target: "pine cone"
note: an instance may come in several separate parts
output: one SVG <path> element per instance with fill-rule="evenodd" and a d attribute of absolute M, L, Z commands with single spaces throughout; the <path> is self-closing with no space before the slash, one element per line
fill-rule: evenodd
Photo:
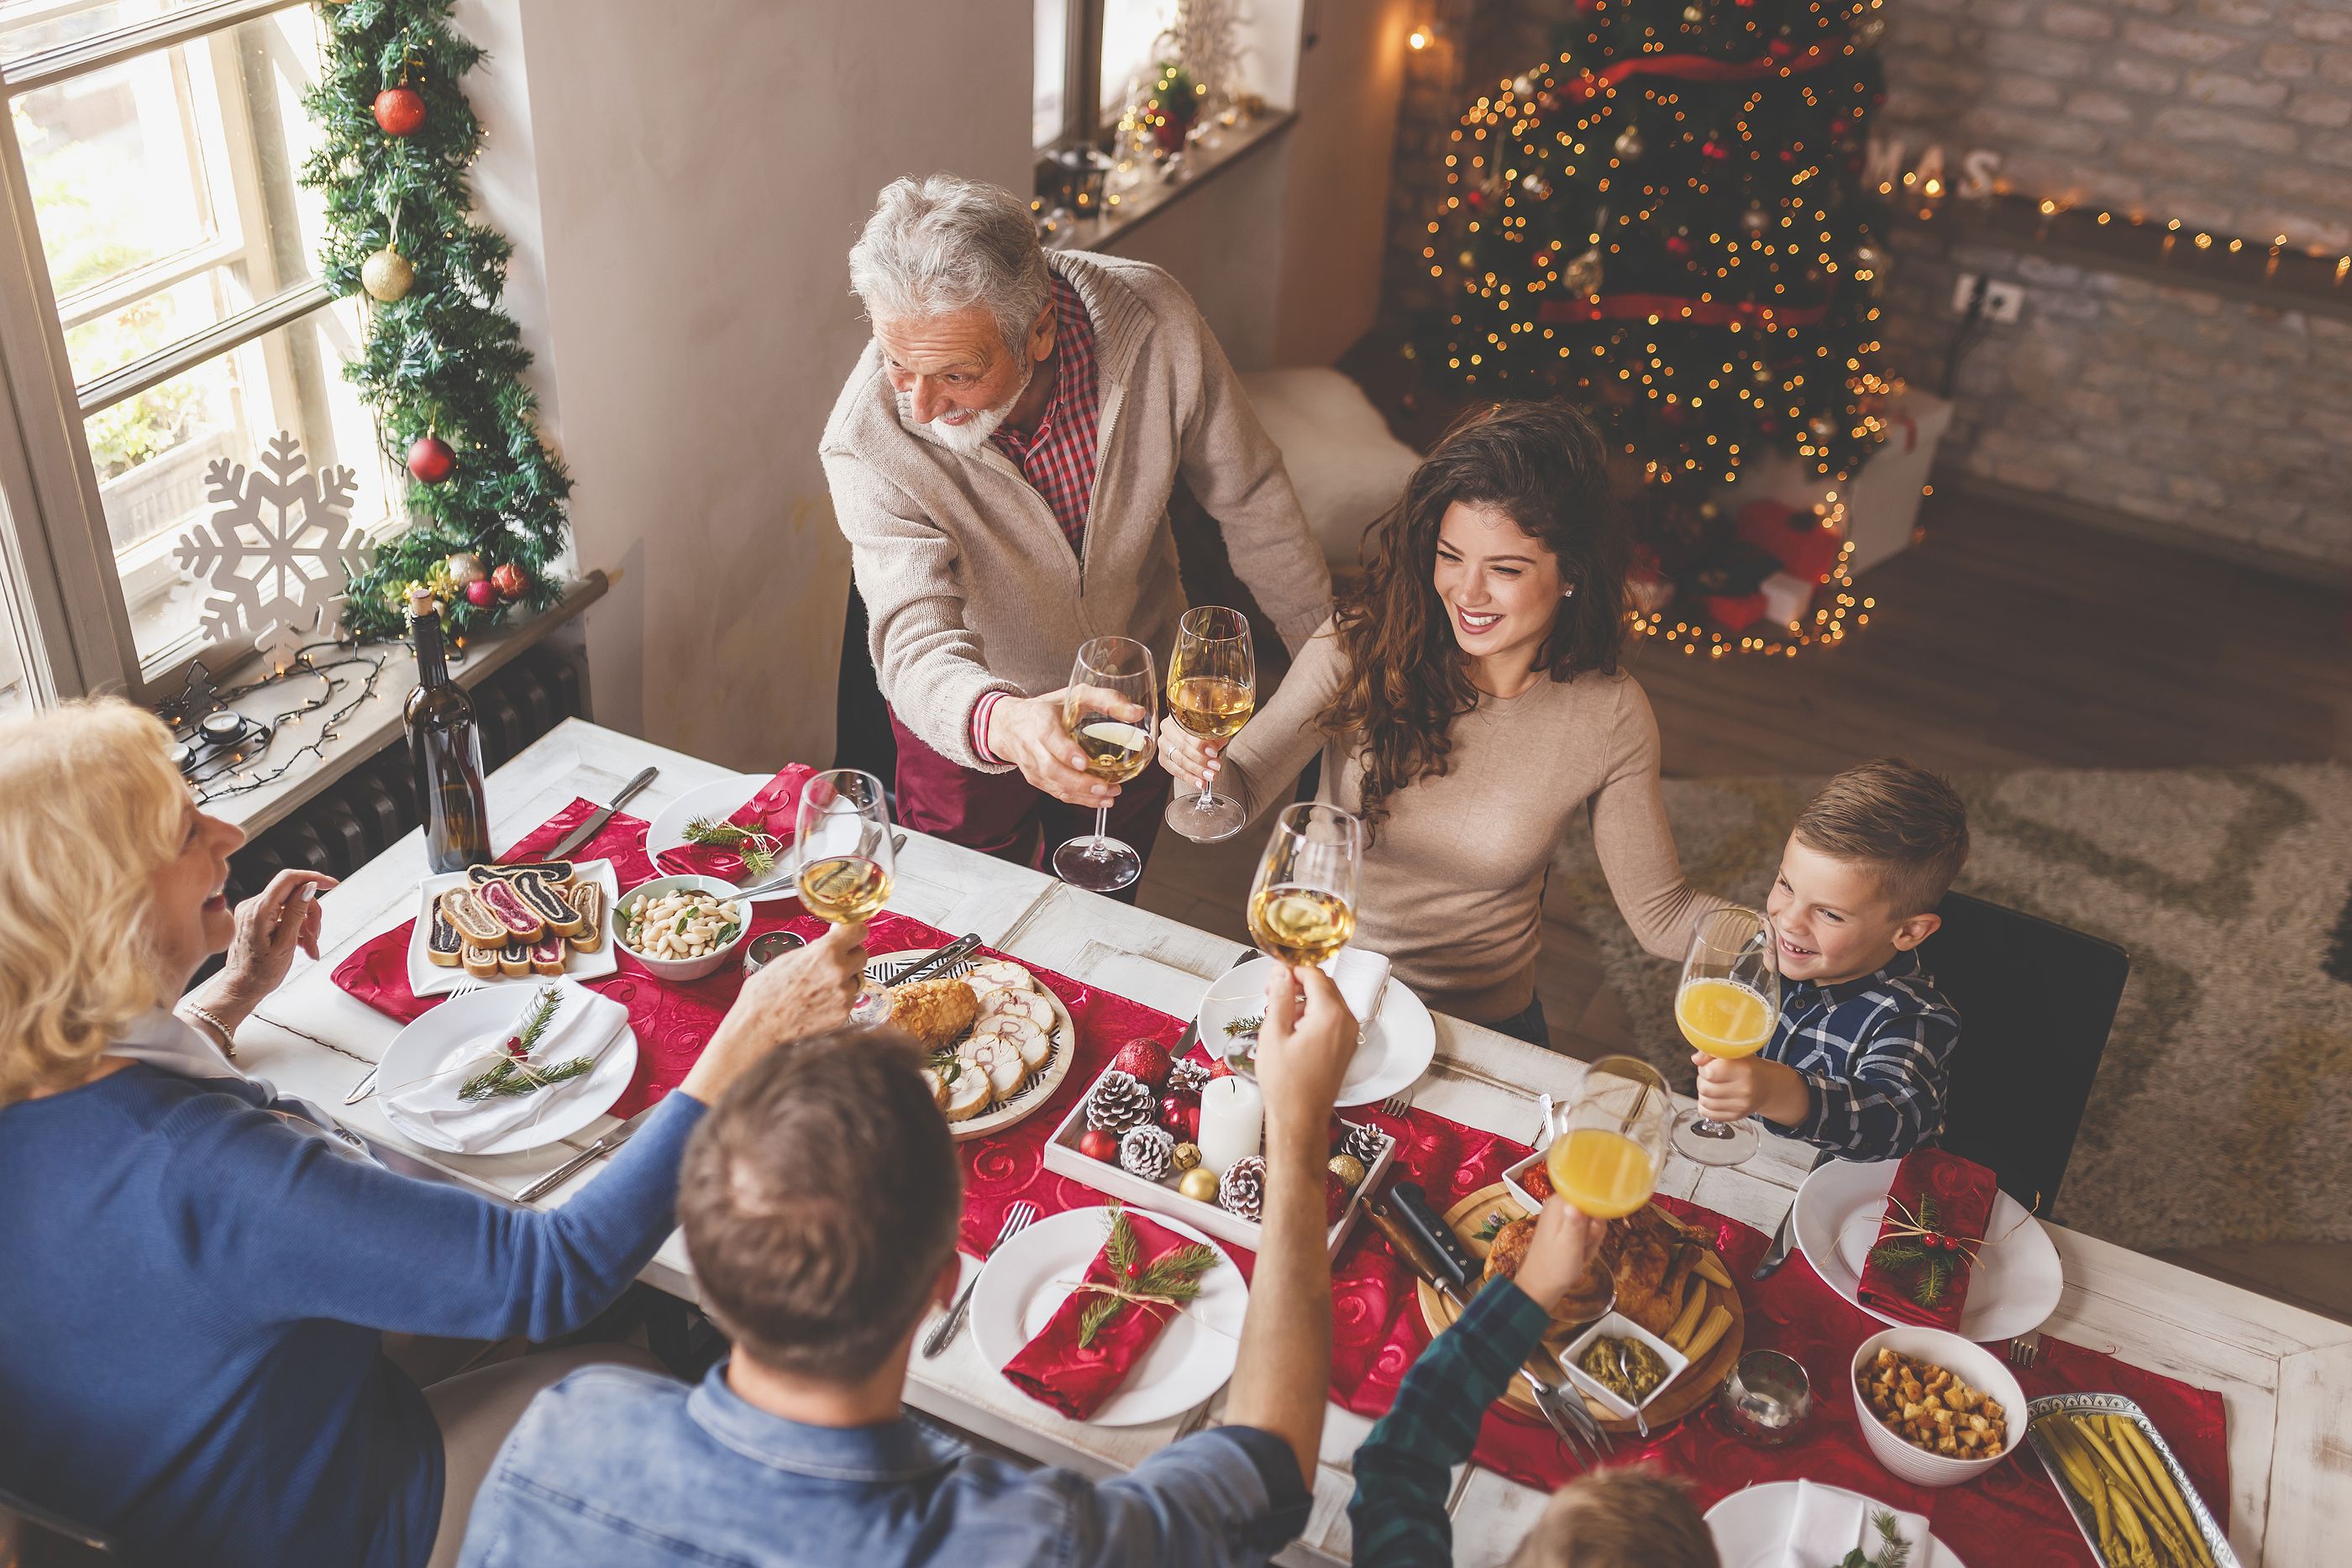
<path fill-rule="evenodd" d="M 1159 1181 L 1171 1175 L 1173 1165 L 1174 1136 L 1158 1125 L 1146 1124 L 1130 1128 L 1120 1138 L 1118 1154 L 1119 1165 L 1126 1170 L 1147 1180 Z"/>
<path fill-rule="evenodd" d="M 1265 1169 L 1263 1156 L 1248 1155 L 1231 1165 L 1220 1178 L 1218 1198 L 1220 1206 L 1254 1223 L 1262 1218 Z"/>
<path fill-rule="evenodd" d="M 1206 1065 L 1188 1059 L 1175 1062 L 1171 1067 L 1167 1079 L 1165 1092 L 1197 1096 L 1211 1080 L 1210 1070 Z"/>
<path fill-rule="evenodd" d="M 1087 1120 L 1089 1127 L 1117 1135 L 1153 1122 L 1154 1101 L 1151 1087 L 1127 1072 L 1116 1069 L 1106 1071 L 1093 1088 L 1087 1103 Z"/>
<path fill-rule="evenodd" d="M 1375 1165 L 1391 1140 L 1376 1126 L 1370 1124 L 1350 1124 L 1339 1152 L 1355 1157 L 1368 1172 Z"/>

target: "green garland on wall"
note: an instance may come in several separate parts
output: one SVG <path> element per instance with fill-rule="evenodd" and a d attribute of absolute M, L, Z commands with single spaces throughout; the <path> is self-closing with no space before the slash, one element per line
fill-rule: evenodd
<path fill-rule="evenodd" d="M 372 409 L 385 453 L 410 475 L 405 498 L 412 527 L 380 547 L 372 566 L 351 580 L 344 622 L 362 638 L 402 635 L 408 586 L 424 582 L 445 602 L 449 625 L 461 635 L 495 626 L 514 605 L 543 611 L 562 597 L 549 564 L 564 545 L 570 476 L 542 443 L 533 417 L 536 399 L 520 376 L 532 359 L 499 303 L 511 245 L 500 233 L 474 221 L 467 172 L 482 134 L 457 81 L 485 53 L 449 26 L 453 0 L 332 0 L 321 7 L 329 39 L 320 79 L 305 102 L 322 136 L 300 179 L 326 198 L 327 235 L 320 259 L 322 281 L 340 298 L 363 291 L 373 302 L 362 353 L 345 371 Z"/>

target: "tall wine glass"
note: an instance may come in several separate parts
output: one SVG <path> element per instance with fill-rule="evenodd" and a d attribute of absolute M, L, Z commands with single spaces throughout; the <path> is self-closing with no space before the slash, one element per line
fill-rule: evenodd
<path fill-rule="evenodd" d="M 1361 824 L 1355 816 L 1330 805 L 1303 801 L 1283 809 L 1261 857 L 1248 903 L 1248 925 L 1258 948 L 1285 965 L 1323 964 L 1346 946 L 1354 932 L 1357 880 L 1361 851 Z"/>
<path fill-rule="evenodd" d="M 1614 1219 L 1633 1214 L 1651 1199 L 1666 1152 L 1674 1113 L 1672 1098 L 1663 1076 L 1648 1063 L 1628 1056 L 1608 1056 L 1592 1062 L 1558 1134 L 1548 1148 L 1546 1165 L 1554 1189 L 1563 1199 L 1595 1218 Z"/>
<path fill-rule="evenodd" d="M 1090 639 L 1077 651 L 1065 707 L 1065 724 L 1085 756 L 1089 775 L 1120 785 L 1139 776 L 1150 759 L 1160 695 L 1152 654 L 1144 644 L 1120 635 Z M 1131 885 L 1140 875 L 1141 857 L 1134 848 L 1107 834 L 1108 804 L 1098 807 L 1094 834 L 1065 841 L 1053 854 L 1053 869 L 1064 882 L 1087 891 L 1108 894 Z M 1141 708 L 1141 717 L 1130 718 L 1115 710 L 1124 704 Z"/>
<path fill-rule="evenodd" d="M 798 894 L 807 913 L 834 925 L 866 920 L 880 910 L 890 894 L 895 867 L 888 806 L 881 781 L 871 773 L 846 769 L 817 773 L 804 784 L 797 810 L 795 845 L 799 859 Z M 870 984 L 863 984 L 850 1013 L 855 1022 L 876 1023 L 888 1015 L 887 998 Z"/>
<path fill-rule="evenodd" d="M 1745 907 L 1730 906 L 1704 912 L 1696 918 L 1676 998 L 1676 1020 L 1694 1049 L 1721 1060 L 1739 1060 L 1762 1051 L 1773 1038 L 1780 1009 L 1780 982 L 1776 961 L 1777 934 L 1767 915 Z M 1678 1119 L 1672 1142 L 1678 1152 L 1704 1166 L 1731 1166 L 1746 1161 L 1756 1148 L 1759 1136 L 1751 1120 L 1719 1124 L 1691 1111 Z"/>
<path fill-rule="evenodd" d="M 1234 610 L 1218 606 L 1198 606 L 1187 611 L 1181 622 L 1179 641 L 1169 671 L 1167 695 L 1171 714 L 1187 732 L 1202 739 L 1224 742 L 1235 736 L 1253 715 L 1255 701 L 1255 665 L 1251 632 L 1245 617 Z M 1164 817 L 1168 825 L 1185 838 L 1200 842 L 1218 842 L 1240 831 L 1247 821 L 1240 800 L 1214 792 L 1205 777 L 1198 794 L 1172 798 Z"/>

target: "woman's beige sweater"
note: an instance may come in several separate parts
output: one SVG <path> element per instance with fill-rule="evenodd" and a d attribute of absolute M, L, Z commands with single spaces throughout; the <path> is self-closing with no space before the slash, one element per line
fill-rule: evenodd
<path fill-rule="evenodd" d="M 1623 918 L 1647 949 L 1680 960 L 1695 915 L 1722 902 L 1689 889 L 1680 869 L 1659 789 L 1660 743 L 1654 717 L 1640 685 L 1625 674 L 1539 681 L 1516 698 L 1486 697 L 1454 723 L 1449 771 L 1397 790 L 1362 857 L 1355 944 L 1391 957 L 1397 974 L 1432 1007 L 1474 1021 L 1496 1021 L 1525 1009 L 1533 994 L 1544 881 L 1555 850 L 1579 813 L 1589 817 L 1599 859 Z M 1358 737 L 1323 738 L 1315 724 L 1341 685 L 1343 660 L 1328 622 L 1309 642 L 1273 698 L 1230 745 L 1217 786 L 1239 797 L 1253 816 L 1286 799 L 1291 782 L 1319 746 L 1324 753 L 1319 800 L 1360 811 L 1361 777 Z"/>

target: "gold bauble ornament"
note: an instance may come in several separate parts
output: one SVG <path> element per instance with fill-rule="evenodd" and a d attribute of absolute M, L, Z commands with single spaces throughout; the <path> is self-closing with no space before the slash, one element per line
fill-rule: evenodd
<path fill-rule="evenodd" d="M 1171 1166 L 1173 1171 L 1180 1174 L 1192 1170 L 1200 1165 L 1201 1152 L 1197 1145 L 1190 1142 L 1179 1142 L 1173 1147 L 1171 1154 Z"/>
<path fill-rule="evenodd" d="M 1603 266 L 1601 254 L 1598 246 L 1594 246 L 1567 265 L 1561 275 L 1563 285 L 1572 292 L 1586 295 L 1598 294 L 1603 281 Z"/>
<path fill-rule="evenodd" d="M 375 301 L 387 303 L 397 301 L 408 295 L 414 284 L 415 271 L 411 263 L 392 247 L 387 246 L 369 256 L 363 263 L 361 274 L 362 286 Z"/>
<path fill-rule="evenodd" d="M 446 558 L 446 568 L 450 579 L 461 587 L 471 582 L 482 580 L 487 574 L 479 556 L 472 552 L 457 552 Z"/>
<path fill-rule="evenodd" d="M 1218 1177 L 1203 1166 L 1196 1166 L 1182 1173 L 1177 1183 L 1178 1191 L 1184 1197 L 1204 1203 L 1215 1203 L 1218 1192 Z"/>
<path fill-rule="evenodd" d="M 1328 1163 L 1328 1169 L 1351 1192 L 1360 1186 L 1367 1176 L 1367 1170 L 1362 1162 L 1351 1155 L 1340 1154 L 1332 1156 Z"/>
<path fill-rule="evenodd" d="M 1614 151 L 1620 159 L 1629 162 L 1639 160 L 1646 149 L 1636 127 L 1629 126 L 1617 138 L 1614 143 Z"/>

